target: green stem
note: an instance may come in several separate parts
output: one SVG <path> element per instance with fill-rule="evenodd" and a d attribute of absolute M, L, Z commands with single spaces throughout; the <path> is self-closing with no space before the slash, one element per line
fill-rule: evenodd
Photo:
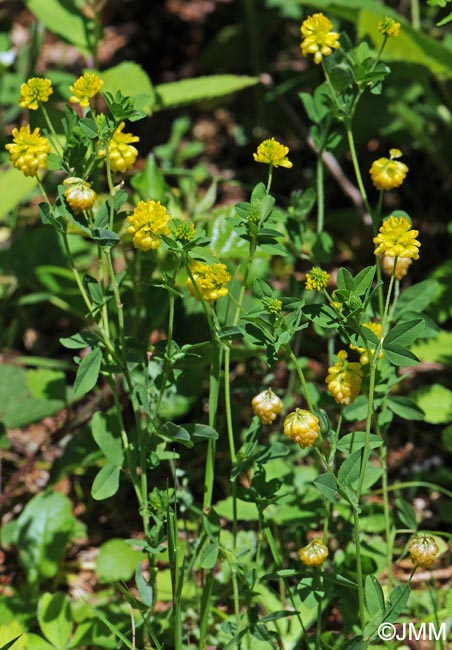
<path fill-rule="evenodd" d="M 364 588 L 363 575 L 361 551 L 360 531 L 359 520 L 359 515 L 355 508 L 353 509 L 354 525 L 354 536 L 356 552 L 357 583 L 358 589 L 358 593 L 359 613 L 361 629 L 363 632 L 365 625 L 365 611 Z"/>
<path fill-rule="evenodd" d="M 268 177 L 266 189 L 266 193 L 269 194 L 272 182 L 273 172 L 273 166 L 270 162 L 268 170 Z"/>
<path fill-rule="evenodd" d="M 382 478 L 383 507 L 384 515 L 386 542 L 386 555 L 388 579 L 388 586 L 389 590 L 392 590 L 393 582 L 393 571 L 392 567 L 393 549 L 393 536 L 391 528 L 391 517 L 389 500 L 388 489 L 387 460 L 387 451 L 386 440 L 380 448 L 380 461 L 383 473 Z"/>
<path fill-rule="evenodd" d="M 421 27 L 420 12 L 420 5 L 419 0 L 411 0 L 411 19 L 412 25 L 415 30 L 419 31 Z"/>
<path fill-rule="evenodd" d="M 351 125 L 351 120 L 347 120 L 344 124 L 345 126 L 346 134 L 356 179 L 360 193 L 367 211 L 372 218 L 373 223 L 374 221 L 374 216 L 368 199 L 361 172 L 357 155 L 353 132 Z"/>
<path fill-rule="evenodd" d="M 317 232 L 318 234 L 322 233 L 324 225 L 324 169 L 322 157 L 323 149 L 321 149 L 317 155 L 317 171 L 316 175 L 317 193 Z"/>
<path fill-rule="evenodd" d="M 63 150 L 58 140 L 58 136 L 52 123 L 50 119 L 46 108 L 44 104 L 40 102 L 40 107 L 46 123 L 52 137 L 52 142 L 56 151 L 57 151 L 58 155 L 63 156 Z"/>
<path fill-rule="evenodd" d="M 304 375 L 303 371 L 298 361 L 291 348 L 287 347 L 286 350 L 288 354 L 289 358 L 290 358 L 294 365 L 304 393 L 305 400 L 307 404 L 309 411 L 313 412 L 313 406 L 310 398 L 306 381 Z"/>

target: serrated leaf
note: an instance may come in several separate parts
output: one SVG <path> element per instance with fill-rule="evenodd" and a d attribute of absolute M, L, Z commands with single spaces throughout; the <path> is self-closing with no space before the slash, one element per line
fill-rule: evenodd
<path fill-rule="evenodd" d="M 74 384 L 74 391 L 77 396 L 85 395 L 88 392 L 96 385 L 100 370 L 102 359 L 102 352 L 100 348 L 94 348 L 84 357 L 79 366 Z"/>
<path fill-rule="evenodd" d="M 255 77 L 224 74 L 225 75 L 215 75 L 182 80 L 169 83 L 160 84 L 155 87 L 157 102 L 154 110 L 160 110 L 217 98 L 232 94 L 259 83 L 259 79 Z"/>

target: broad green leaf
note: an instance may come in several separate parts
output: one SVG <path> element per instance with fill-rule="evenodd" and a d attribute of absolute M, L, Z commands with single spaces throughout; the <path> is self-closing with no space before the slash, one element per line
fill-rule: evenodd
<path fill-rule="evenodd" d="M 414 531 L 418 530 L 417 529 L 417 523 L 415 513 L 413 507 L 407 502 L 401 498 L 395 499 L 395 504 L 399 518 L 400 518 L 401 522 Z"/>
<path fill-rule="evenodd" d="M 383 344 L 386 359 L 391 363 L 396 366 L 411 366 L 419 364 L 419 359 L 407 348 L 403 346 L 396 343 L 389 344 L 385 344 L 384 340 Z"/>
<path fill-rule="evenodd" d="M 384 620 L 388 622 L 395 622 L 406 605 L 410 595 L 410 586 L 409 583 L 407 584 L 400 585 L 391 591 L 388 599 L 384 613 Z"/>
<path fill-rule="evenodd" d="M 249 247 L 249 243 L 240 237 L 235 226 L 231 222 L 231 217 L 234 212 L 234 208 L 227 210 L 222 209 L 215 217 L 209 229 L 208 235 L 210 236 L 211 240 L 210 248 L 215 255 L 221 260 L 232 259 L 243 259 L 248 255 Z"/>
<path fill-rule="evenodd" d="M 57 574 L 62 557 L 75 529 L 76 520 L 72 513 L 71 503 L 67 497 L 57 492 L 46 491 L 33 497 L 27 504 L 18 519 L 15 531 L 15 541 L 19 550 L 19 560 L 25 570 L 29 583 L 36 583 L 41 578 L 45 579 L 52 578 Z"/>
<path fill-rule="evenodd" d="M 100 246 L 107 247 L 111 248 L 118 244 L 120 240 L 119 236 L 114 232 L 108 229 L 104 228 L 93 228 L 93 238 Z"/>
<path fill-rule="evenodd" d="M 335 503 L 338 490 L 336 480 L 334 476 L 328 473 L 325 473 L 318 476 L 313 482 L 318 489 L 330 502 Z"/>
<path fill-rule="evenodd" d="M 412 343 L 421 336 L 424 330 L 424 322 L 422 318 L 401 323 L 390 329 L 386 335 L 383 342 L 383 346 L 385 349 L 387 345 L 397 344 L 406 346 Z"/>
<path fill-rule="evenodd" d="M 418 283 L 406 289 L 398 298 L 394 315 L 395 319 L 397 319 L 402 316 L 404 312 L 408 310 L 411 312 L 422 312 L 431 302 L 435 297 L 439 288 L 439 283 L 435 280 L 429 279 Z"/>
<path fill-rule="evenodd" d="M 142 565 L 139 563 L 136 568 L 135 575 L 135 580 L 139 595 L 143 604 L 150 608 L 153 604 L 154 600 L 154 594 L 152 586 L 144 579 Z"/>
<path fill-rule="evenodd" d="M 74 391 L 77 396 L 81 396 L 87 393 L 96 385 L 100 370 L 102 359 L 102 352 L 100 348 L 96 347 L 89 352 L 83 359 L 78 368 L 74 386 Z"/>
<path fill-rule="evenodd" d="M 345 434 L 339 441 L 337 447 L 338 450 L 345 453 L 351 454 L 363 448 L 365 443 L 366 434 L 365 431 L 356 431 Z M 369 445 L 371 449 L 377 448 L 383 444 L 383 440 L 380 436 L 373 434 L 369 434 Z"/>
<path fill-rule="evenodd" d="M 253 86 L 259 83 L 259 79 L 255 77 L 225 74 L 223 75 L 215 75 L 183 80 L 156 85 L 155 89 L 157 102 L 153 110 L 160 110 L 183 105 L 191 104 L 226 96 L 235 93 L 248 87 Z"/>
<path fill-rule="evenodd" d="M 60 0 L 26 0 L 26 6 L 47 29 L 60 37 L 63 41 L 68 42 L 74 45 L 84 54 L 90 54 L 91 49 L 88 35 L 92 30 L 92 25 L 81 10 L 76 0 L 66 0 L 63 2 Z"/>
<path fill-rule="evenodd" d="M 402 396 L 394 396 L 392 397 L 388 397 L 386 403 L 388 408 L 392 410 L 398 416 L 408 420 L 424 420 L 425 414 L 410 398 Z"/>
<path fill-rule="evenodd" d="M 120 539 L 110 539 L 101 546 L 96 564 L 96 573 L 101 583 L 111 583 L 128 580 L 134 575 L 137 565 L 143 558 L 142 553 L 131 548 L 127 543 Z"/>
<path fill-rule="evenodd" d="M 352 276 L 348 270 L 342 267 L 338 270 L 337 279 L 337 289 L 340 291 L 346 291 L 344 290 L 352 291 L 354 287 L 354 281 Z"/>
<path fill-rule="evenodd" d="M 373 616 L 377 614 L 381 617 L 384 611 L 385 606 L 383 590 L 377 578 L 373 575 L 367 575 L 365 581 L 365 599 L 368 612 Z"/>
<path fill-rule="evenodd" d="M 197 423 L 191 423 L 187 424 L 183 424 L 182 426 L 189 434 L 194 441 L 199 440 L 209 440 L 207 439 L 218 440 L 219 436 L 218 432 L 212 428 L 206 425 Z"/>
<path fill-rule="evenodd" d="M 452 360 L 452 331 L 440 331 L 436 337 L 421 341 L 410 347 L 411 351 L 423 361 L 434 363 L 439 363 L 450 364 Z"/>
<path fill-rule="evenodd" d="M 121 468 L 118 465 L 107 462 L 99 471 L 94 480 L 91 489 L 91 496 L 96 500 L 103 500 L 115 495 L 119 488 L 119 480 Z"/>
<path fill-rule="evenodd" d="M 8 650 L 24 635 L 20 634 L 8 642 L 4 644 L 0 647 L 0 650 Z M 19 644 L 15 647 L 19 650 Z M 26 646 L 22 646 L 23 648 Z M 26 642 L 26 640 L 23 641 Z"/>
<path fill-rule="evenodd" d="M 110 463 L 118 466 L 122 466 L 124 457 L 122 445 L 121 435 L 116 414 L 102 411 L 97 411 L 93 416 L 91 420 L 91 430 L 94 439 L 106 458 Z"/>
<path fill-rule="evenodd" d="M 425 421 L 432 424 L 449 424 L 452 420 L 452 391 L 445 387 L 439 384 L 432 384 L 434 385 L 422 387 L 410 395 L 412 398 L 425 415 Z"/>
<path fill-rule="evenodd" d="M 256 278 L 253 283 L 253 293 L 257 298 L 272 297 L 274 292 L 271 286 L 266 282 L 260 278 Z"/>
<path fill-rule="evenodd" d="M 172 422 L 166 422 L 160 427 L 158 431 L 159 435 L 172 442 L 176 442 L 180 443 L 189 448 L 193 447 L 193 443 L 191 440 L 190 435 L 186 429 L 182 426 L 176 424 Z"/>
<path fill-rule="evenodd" d="M 204 569 L 209 570 L 213 569 L 216 563 L 218 555 L 219 549 L 219 545 L 218 541 L 212 541 L 208 542 L 201 552 L 200 557 L 200 568 Z"/>
<path fill-rule="evenodd" d="M 119 90 L 125 97 L 133 97 L 144 94 L 148 96 L 148 100 L 144 105 L 140 105 L 140 109 L 144 110 L 148 115 L 151 113 L 155 100 L 155 92 L 151 80 L 143 68 L 137 63 L 130 61 L 124 61 L 113 67 L 98 73 L 104 82 L 102 91 L 114 94 Z"/>
<path fill-rule="evenodd" d="M 1 172 L 0 179 L 0 194 L 2 197 L 0 208 L 0 219 L 4 219 L 9 212 L 13 210 L 23 201 L 27 198 L 37 185 L 37 181 L 36 177 L 26 177 L 22 172 L 12 167 Z"/>
<path fill-rule="evenodd" d="M 353 281 L 354 283 L 354 289 L 358 294 L 362 295 L 371 285 L 373 281 L 376 271 L 376 266 L 371 266 L 363 269 L 356 275 Z"/>
<path fill-rule="evenodd" d="M 39 600 L 37 614 L 39 625 L 42 632 L 49 642 L 59 650 L 63 650 L 68 647 L 73 627 L 69 598 L 60 591 L 54 594 L 48 593 L 44 593 Z"/>

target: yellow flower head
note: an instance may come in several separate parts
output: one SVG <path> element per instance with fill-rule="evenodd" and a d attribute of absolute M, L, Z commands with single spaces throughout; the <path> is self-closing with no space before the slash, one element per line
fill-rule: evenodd
<path fill-rule="evenodd" d="M 181 242 L 186 243 L 192 240 L 196 236 L 196 231 L 195 224 L 189 221 L 180 221 L 176 228 L 175 235 L 176 240 Z"/>
<path fill-rule="evenodd" d="M 369 362 L 369 356 L 367 350 L 363 347 L 350 344 L 350 348 L 357 351 L 361 354 L 359 361 L 361 365 L 367 365 Z M 370 321 L 361 326 L 370 330 L 380 339 L 382 332 L 382 327 L 381 323 Z M 375 348 L 370 347 L 369 345 L 370 353 L 373 356 L 375 352 Z M 377 358 L 383 358 L 384 354 L 383 350 L 381 350 Z"/>
<path fill-rule="evenodd" d="M 50 96 L 53 92 L 52 84 L 50 79 L 34 77 L 36 78 L 31 78 L 26 82 L 21 84 L 20 89 L 19 106 L 22 108 L 27 108 L 31 110 L 36 110 L 39 108 L 39 104 L 47 102 Z"/>
<path fill-rule="evenodd" d="M 133 146 L 130 143 L 139 141 L 139 137 L 129 133 L 122 133 L 126 122 L 121 122 L 115 131 L 110 142 L 109 153 L 110 164 L 112 171 L 120 172 L 123 173 L 133 166 L 138 155 L 138 150 Z"/>
<path fill-rule="evenodd" d="M 328 369 L 328 374 L 326 380 L 328 390 L 332 395 L 338 404 L 347 405 L 353 402 L 358 395 L 361 389 L 362 379 L 362 375 L 361 364 L 357 362 L 347 362 L 348 353 L 344 350 L 340 350 L 337 355 L 339 359 L 333 366 Z"/>
<path fill-rule="evenodd" d="M 298 551 L 298 555 L 300 560 L 304 565 L 309 566 L 320 566 L 325 560 L 329 555 L 328 549 L 321 539 L 317 538 L 311 541 L 308 545 L 302 548 Z"/>
<path fill-rule="evenodd" d="M 282 301 L 276 298 L 264 296 L 261 301 L 266 310 L 268 314 L 276 316 L 281 313 L 282 307 Z"/>
<path fill-rule="evenodd" d="M 410 267 L 412 263 L 412 258 L 402 258 L 398 257 L 397 260 L 386 255 L 381 257 L 381 266 L 383 271 L 389 276 L 393 274 L 396 279 L 400 281 L 406 276 Z"/>
<path fill-rule="evenodd" d="M 128 231 L 133 237 L 133 243 L 136 248 L 143 251 L 156 250 L 161 244 L 161 235 L 170 235 L 170 230 L 168 223 L 170 217 L 166 209 L 159 201 L 148 200 L 146 201 L 140 201 L 132 214 L 127 217 L 131 225 L 128 227 Z"/>
<path fill-rule="evenodd" d="M 194 281 L 192 281 L 191 277 L 187 279 L 187 286 L 194 297 L 199 300 L 199 295 L 207 302 L 212 303 L 218 299 L 227 295 L 228 291 L 226 284 L 231 280 L 231 276 L 227 270 L 226 264 L 216 263 L 208 265 L 199 261 L 193 261 L 190 265 L 190 271 Z"/>
<path fill-rule="evenodd" d="M 419 234 L 419 230 L 411 230 L 411 225 L 407 218 L 402 216 L 400 217 L 391 216 L 384 221 L 379 230 L 379 233 L 373 240 L 377 246 L 374 252 L 376 256 L 384 254 L 388 257 L 393 258 L 410 258 L 414 260 L 419 259 L 419 253 L 418 249 L 421 244 L 416 238 Z"/>
<path fill-rule="evenodd" d="M 73 94 L 69 100 L 72 103 L 79 103 L 82 108 L 87 108 L 90 104 L 90 99 L 99 93 L 104 83 L 94 72 L 85 72 L 82 76 L 78 78 L 74 84 L 70 86 L 70 90 Z"/>
<path fill-rule="evenodd" d="M 374 161 L 369 171 L 374 186 L 379 190 L 390 190 L 400 186 L 403 182 L 409 170 L 409 168 L 403 163 L 394 159 L 401 157 L 402 153 L 399 149 L 390 149 L 390 158 L 383 157 Z"/>
<path fill-rule="evenodd" d="M 273 392 L 271 388 L 270 388 L 261 392 L 252 399 L 252 404 L 253 410 L 263 424 L 271 424 L 281 412 L 282 408 L 282 400 Z"/>
<path fill-rule="evenodd" d="M 381 34 L 386 37 L 398 37 L 400 33 L 401 24 L 390 17 L 386 16 L 378 23 L 377 27 Z"/>
<path fill-rule="evenodd" d="M 421 567 L 429 567 L 436 559 L 439 552 L 439 548 L 432 536 L 426 535 L 416 535 L 411 540 L 408 546 L 410 557 L 413 563 Z"/>
<path fill-rule="evenodd" d="M 297 407 L 295 411 L 290 413 L 285 417 L 283 427 L 284 434 L 288 436 L 292 440 L 303 448 L 309 447 L 313 446 L 318 436 L 320 429 L 319 419 L 311 412 Z"/>
<path fill-rule="evenodd" d="M 305 289 L 310 290 L 322 291 L 328 284 L 329 278 L 329 274 L 325 271 L 324 271 L 319 267 L 313 267 L 310 272 L 306 276 Z"/>
<path fill-rule="evenodd" d="M 294 165 L 288 158 L 289 148 L 276 141 L 274 137 L 270 139 L 265 140 L 257 147 L 257 152 L 253 154 L 254 160 L 257 162 L 267 164 L 276 167 L 281 166 L 286 168 L 290 168 Z"/>
<path fill-rule="evenodd" d="M 9 151 L 10 159 L 14 167 L 23 172 L 25 176 L 36 176 L 39 169 L 45 169 L 47 166 L 47 158 L 51 150 L 50 143 L 46 137 L 40 135 L 40 129 L 36 127 L 32 133 L 29 124 L 18 129 L 16 128 L 12 130 L 13 142 L 4 146 Z"/>
<path fill-rule="evenodd" d="M 72 209 L 76 212 L 80 212 L 92 208 L 97 198 L 96 192 L 91 188 L 91 184 L 78 177 L 69 177 L 63 180 L 63 184 L 68 186 L 64 193 L 67 202 Z"/>
<path fill-rule="evenodd" d="M 340 47 L 339 40 L 341 34 L 331 31 L 333 25 L 330 20 L 325 17 L 323 13 L 316 13 L 305 20 L 301 26 L 301 33 L 303 38 L 301 45 L 302 55 L 306 57 L 311 54 L 314 56 L 314 61 L 317 65 L 321 62 L 324 56 L 329 56 L 333 50 Z"/>

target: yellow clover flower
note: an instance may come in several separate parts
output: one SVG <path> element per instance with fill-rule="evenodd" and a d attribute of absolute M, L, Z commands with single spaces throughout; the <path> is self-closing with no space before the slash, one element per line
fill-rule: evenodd
<path fill-rule="evenodd" d="M 284 419 L 283 428 L 284 434 L 288 436 L 292 440 L 303 448 L 312 447 L 317 439 L 320 429 L 320 424 L 318 418 L 311 412 L 297 407 L 294 412 L 289 413 Z"/>
<path fill-rule="evenodd" d="M 70 86 L 70 90 L 73 94 L 69 100 L 72 103 L 79 103 L 82 108 L 87 108 L 90 104 L 90 99 L 99 93 L 104 83 L 94 72 L 85 72 L 82 76 L 78 78 L 74 84 Z"/>
<path fill-rule="evenodd" d="M 13 138 L 13 142 L 4 146 L 9 151 L 10 159 L 14 167 L 23 172 L 25 176 L 36 176 L 39 170 L 47 168 L 47 158 L 51 151 L 51 147 L 50 143 L 46 137 L 40 135 L 40 129 L 36 127 L 32 133 L 29 124 L 18 129 L 14 128 L 12 132 Z"/>
<path fill-rule="evenodd" d="M 305 20 L 301 26 L 301 33 L 303 37 L 301 44 L 302 55 L 306 57 L 311 54 L 314 56 L 314 62 L 319 65 L 325 56 L 329 56 L 333 50 L 340 47 L 339 40 L 341 34 L 331 31 L 333 25 L 329 19 L 322 13 L 316 13 Z"/>
<path fill-rule="evenodd" d="M 176 240 L 183 243 L 187 243 L 193 239 L 196 235 L 196 231 L 195 224 L 189 221 L 180 221 L 177 226 L 175 232 L 175 236 Z"/>
<path fill-rule="evenodd" d="M 403 182 L 409 170 L 406 164 L 394 159 L 402 157 L 402 152 L 398 149 L 394 148 L 390 150 L 390 158 L 383 157 L 374 161 L 369 171 L 374 186 L 379 190 L 390 190 L 400 186 Z"/>
<path fill-rule="evenodd" d="M 362 366 L 369 364 L 369 356 L 366 349 L 363 347 L 350 344 L 349 347 L 354 350 L 358 351 L 361 355 L 359 361 Z M 382 324 L 376 322 L 370 321 L 362 325 L 362 326 L 372 331 L 376 336 L 379 340 L 381 338 L 382 330 Z M 379 354 L 378 358 L 381 358 L 385 355 L 382 349 Z M 373 357 L 375 352 L 375 348 L 370 348 L 370 352 Z"/>
<path fill-rule="evenodd" d="M 288 158 L 289 148 L 276 141 L 274 137 L 265 140 L 257 147 L 257 152 L 253 154 L 254 160 L 257 162 L 267 164 L 276 167 L 281 166 L 286 168 L 290 168 L 294 165 Z"/>
<path fill-rule="evenodd" d="M 262 424 L 271 424 L 281 412 L 283 404 L 281 399 L 273 392 L 271 388 L 269 388 L 256 395 L 252 400 L 252 405 L 254 413 L 258 416 Z"/>
<path fill-rule="evenodd" d="M 329 279 L 330 275 L 319 267 L 313 267 L 309 273 L 306 276 L 305 288 L 308 290 L 322 291 L 328 284 Z"/>
<path fill-rule="evenodd" d="M 386 255 L 381 257 L 381 266 L 383 271 L 389 276 L 393 274 L 396 279 L 400 281 L 406 276 L 410 267 L 412 263 L 412 258 L 402 258 L 398 257 L 397 260 Z"/>
<path fill-rule="evenodd" d="M 109 154 L 110 164 L 112 171 L 124 173 L 133 166 L 138 155 L 138 150 L 133 146 L 130 143 L 139 141 L 139 137 L 129 133 L 122 133 L 126 122 L 121 122 L 113 134 L 109 148 Z"/>
<path fill-rule="evenodd" d="M 128 227 L 128 231 L 133 237 L 133 243 L 136 248 L 143 251 L 156 250 L 161 244 L 161 235 L 170 235 L 170 230 L 168 223 L 170 217 L 166 209 L 159 201 L 148 200 L 146 201 L 140 201 L 132 214 L 127 217 L 131 225 Z"/>
<path fill-rule="evenodd" d="M 378 29 L 382 35 L 389 38 L 392 37 L 398 37 L 400 33 L 401 27 L 400 23 L 390 17 L 386 16 L 376 25 Z"/>
<path fill-rule="evenodd" d="M 227 295 L 228 291 L 226 284 L 231 280 L 231 276 L 227 270 L 226 264 L 216 263 L 210 265 L 197 261 L 193 261 L 190 265 L 190 271 L 194 281 L 189 277 L 186 283 L 192 295 L 199 300 L 199 293 L 203 300 L 212 303 L 218 299 Z"/>
<path fill-rule="evenodd" d="M 419 259 L 419 253 L 418 249 L 421 244 L 416 238 L 419 234 L 419 230 L 411 230 L 411 225 L 409 221 L 406 217 L 396 217 L 392 215 L 384 221 L 379 230 L 379 233 L 373 240 L 377 246 L 374 252 L 376 256 L 384 254 L 388 257 L 393 258 L 410 258 L 414 260 Z"/>
<path fill-rule="evenodd" d="M 360 393 L 362 381 L 362 375 L 361 364 L 357 362 L 347 362 L 348 353 L 344 350 L 340 350 L 337 355 L 339 359 L 335 364 L 328 369 L 328 374 L 326 378 L 326 382 L 328 390 L 338 404 L 345 405 L 351 404 Z"/>
<path fill-rule="evenodd" d="M 425 568 L 430 566 L 436 559 L 439 552 L 439 548 L 432 536 L 426 535 L 416 535 L 411 540 L 408 546 L 410 557 L 414 564 Z"/>
<path fill-rule="evenodd" d="M 97 198 L 96 192 L 91 188 L 91 184 L 78 177 L 69 177 L 63 180 L 63 184 L 68 186 L 66 190 L 63 193 L 69 206 L 76 212 L 80 212 L 92 208 Z"/>
<path fill-rule="evenodd" d="M 298 555 L 301 562 L 306 566 L 320 566 L 325 561 L 329 554 L 327 546 L 323 543 L 321 539 L 317 538 L 312 540 L 309 544 L 298 551 Z"/>
<path fill-rule="evenodd" d="M 20 89 L 19 106 L 22 108 L 27 108 L 31 110 L 36 110 L 39 108 L 39 104 L 47 102 L 50 96 L 53 92 L 52 84 L 49 79 L 45 78 L 34 77 L 27 80 L 27 82 L 21 84 Z"/>

